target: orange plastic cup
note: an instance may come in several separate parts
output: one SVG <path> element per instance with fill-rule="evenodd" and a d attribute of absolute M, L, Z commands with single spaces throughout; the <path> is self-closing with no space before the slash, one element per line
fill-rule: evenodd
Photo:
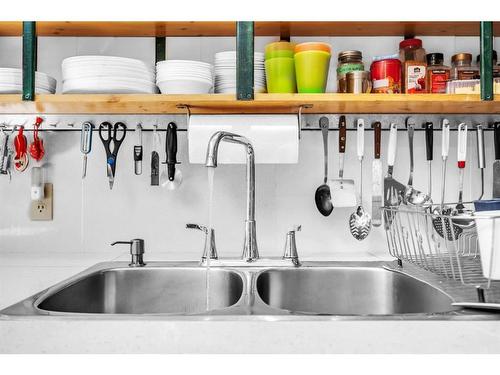
<path fill-rule="evenodd" d="M 323 51 L 331 54 L 331 47 L 329 44 L 320 42 L 304 42 L 306 43 L 301 43 L 296 45 L 295 48 L 295 53 L 296 53 L 315 50 Z"/>
<path fill-rule="evenodd" d="M 280 42 L 275 42 L 268 44 L 265 48 L 265 59 L 268 60 L 272 58 L 289 57 L 293 58 L 295 45 L 296 44 L 284 41 L 278 41 Z"/>

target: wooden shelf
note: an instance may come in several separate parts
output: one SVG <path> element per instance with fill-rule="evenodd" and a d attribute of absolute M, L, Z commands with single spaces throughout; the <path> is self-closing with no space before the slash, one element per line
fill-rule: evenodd
<path fill-rule="evenodd" d="M 500 97 L 492 101 L 481 101 L 478 95 L 463 95 L 429 94 L 412 95 L 398 94 L 393 95 L 377 94 L 335 94 L 258 94 L 254 101 L 236 101 L 234 95 L 219 94 L 201 95 L 37 95 L 34 102 L 22 101 L 20 95 L 0 95 L 0 114 L 87 114 L 174 114 L 187 113 L 180 105 L 188 105 L 192 113 L 220 114 L 229 113 L 296 113 L 301 105 L 311 105 L 312 107 L 303 109 L 303 113 L 317 113 L 402 114 L 406 113 L 421 114 L 429 113 L 458 114 L 500 114 Z"/>
<path fill-rule="evenodd" d="M 429 36 L 479 36 L 480 22 L 332 22 L 255 22 L 255 36 L 402 36 L 406 35 Z M 37 24 L 37 35 L 42 36 L 105 36 L 128 37 L 132 36 L 143 37 L 168 36 L 234 36 L 236 32 L 236 22 L 219 22 L 80 22 L 66 21 L 68 22 L 40 21 Z M 22 22 L 0 22 L 0 36 L 22 36 Z M 494 36 L 500 36 L 500 22 L 494 22 Z"/>

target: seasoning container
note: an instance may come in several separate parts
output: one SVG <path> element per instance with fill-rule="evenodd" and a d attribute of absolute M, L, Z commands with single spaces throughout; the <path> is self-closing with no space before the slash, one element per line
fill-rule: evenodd
<path fill-rule="evenodd" d="M 407 39 L 400 42 L 399 47 L 399 53 L 400 59 L 403 65 L 402 76 L 403 93 L 426 93 L 426 54 L 425 50 L 422 46 L 422 40 L 415 38 L 412 39 Z"/>
<path fill-rule="evenodd" d="M 377 93 L 386 93 L 390 94 L 397 93 L 401 93 L 401 64 L 400 60 L 396 58 L 380 59 L 380 60 L 376 58 L 372 63 L 370 68 L 372 83 L 372 92 Z"/>
<path fill-rule="evenodd" d="M 460 80 L 477 79 L 479 76 L 479 70 L 475 67 L 471 66 L 472 60 L 472 55 L 468 53 L 460 53 L 452 56 L 451 62 L 452 62 L 451 74 L 450 76 L 452 80 Z"/>
<path fill-rule="evenodd" d="M 444 57 L 442 53 L 432 53 L 426 55 L 427 63 L 427 70 L 426 74 L 427 78 L 427 91 L 430 93 L 446 93 L 446 86 L 447 82 L 450 78 L 450 67 L 443 65 Z"/>
<path fill-rule="evenodd" d="M 361 51 L 351 50 L 343 51 L 338 54 L 337 79 L 337 93 L 343 93 L 347 92 L 346 73 L 354 71 L 364 71 L 364 65 L 362 59 L 362 55 Z"/>
<path fill-rule="evenodd" d="M 500 78 L 500 66 L 498 65 L 497 64 L 497 52 L 494 50 L 493 49 L 492 53 L 493 77 L 496 78 Z M 481 59 L 480 55 L 477 55 L 476 61 L 477 65 L 477 67 L 480 71 L 480 61 Z"/>
<path fill-rule="evenodd" d="M 370 72 L 366 71 L 351 71 L 346 74 L 347 93 L 361 94 L 362 93 L 370 93 L 372 88 L 372 83 L 370 77 Z"/>

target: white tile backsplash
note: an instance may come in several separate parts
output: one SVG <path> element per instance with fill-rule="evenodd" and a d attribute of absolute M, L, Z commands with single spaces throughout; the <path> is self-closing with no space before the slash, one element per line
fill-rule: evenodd
<path fill-rule="evenodd" d="M 142 176 L 134 176 L 133 169 L 132 147 L 136 137 L 129 133 L 120 151 L 114 190 L 109 191 L 105 170 L 105 154 L 99 138 L 95 133 L 92 152 L 89 156 L 87 179 L 81 182 L 81 156 L 79 148 L 80 136 L 78 132 L 44 133 L 47 155 L 45 161 L 50 182 L 54 183 L 54 220 L 50 222 L 31 222 L 28 218 L 29 192 L 29 173 L 15 174 L 11 183 L 0 177 L 0 252 L 24 251 L 37 253 L 50 252 L 112 252 L 109 242 L 137 237 L 145 238 L 148 257 L 154 258 L 155 253 L 169 253 L 178 258 L 180 254 L 188 259 L 197 259 L 201 254 L 204 239 L 201 233 L 184 229 L 185 222 L 207 223 L 207 184 L 206 169 L 200 165 L 189 165 L 187 155 L 187 139 L 185 131 L 179 134 L 179 158 L 184 180 L 180 190 L 172 192 L 149 186 L 149 164 L 151 148 L 151 132 L 144 135 L 144 171 Z M 325 218 L 317 212 L 314 202 L 314 192 L 322 180 L 323 157 L 321 132 L 303 132 L 300 147 L 300 161 L 298 165 L 258 165 L 256 170 L 257 232 L 261 256 L 278 256 L 282 253 L 287 228 L 293 224 L 303 224 L 303 230 L 297 236 L 299 252 L 304 257 L 321 254 L 325 257 L 356 250 L 384 254 L 386 249 L 384 232 L 375 228 L 366 241 L 358 242 L 349 235 L 347 222 L 352 209 L 335 209 L 331 217 Z M 238 165 L 222 165 L 216 171 L 215 206 L 214 223 L 219 254 L 223 257 L 240 255 L 243 243 L 245 202 L 245 169 Z M 63 58 L 77 54 L 106 54 L 132 57 L 154 62 L 154 38 L 39 38 L 39 69 L 61 80 L 60 63 Z M 396 52 L 401 37 L 366 38 L 291 38 L 294 42 L 320 40 L 333 44 L 333 54 L 328 89 L 336 89 L 336 55 L 343 49 L 361 49 L 367 68 L 374 55 Z M 167 38 L 167 57 L 173 59 L 197 59 L 212 62 L 214 53 L 235 48 L 235 38 Z M 479 52 L 479 38 L 424 37 L 424 46 L 429 52 L 442 51 L 447 61 L 454 52 L 470 51 L 475 55 Z M 0 42 L 0 59 L 0 66 L 21 66 L 21 38 L 1 37 Z M 469 138 L 470 149 L 465 198 L 472 199 L 478 195 L 475 141 L 473 134 Z M 426 189 L 426 172 L 424 160 L 424 133 L 418 131 L 415 138 L 417 167 L 415 184 L 418 189 Z M 373 154 L 371 132 L 367 132 L 364 168 L 364 204 L 370 208 L 371 163 Z M 395 177 L 403 183 L 407 180 L 408 160 L 406 134 L 401 131 Z M 452 132 L 448 179 L 447 200 L 456 199 L 455 138 L 457 134 Z M 349 132 L 345 176 L 358 179 L 358 166 L 355 154 L 355 132 Z M 330 177 L 338 174 L 337 132 L 330 132 Z M 486 134 L 487 166 L 493 157 L 491 132 Z M 440 161 L 436 150 L 432 179 L 440 181 Z M 255 50 L 262 51 L 267 43 L 277 39 L 258 37 Z M 491 167 L 486 172 L 486 197 L 491 195 Z M 384 131 L 382 154 L 383 164 L 389 134 Z M 434 198 L 438 199 L 440 185 L 438 181 L 434 185 Z M 434 142 L 437 150 L 441 138 L 436 134 Z M 500 49 L 499 40 L 495 38 L 496 49 Z"/>

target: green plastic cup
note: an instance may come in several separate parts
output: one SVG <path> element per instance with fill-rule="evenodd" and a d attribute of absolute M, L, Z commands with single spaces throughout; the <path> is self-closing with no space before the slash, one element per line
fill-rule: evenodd
<path fill-rule="evenodd" d="M 289 57 L 293 58 L 294 54 L 294 51 L 292 50 L 274 50 L 265 53 L 265 59 L 267 60 L 275 58 L 285 57 Z"/>
<path fill-rule="evenodd" d="M 265 61 L 267 89 L 268 93 L 293 93 L 297 92 L 296 86 L 295 69 L 294 58 L 290 57 L 277 57 Z"/>
<path fill-rule="evenodd" d="M 324 93 L 326 89 L 331 54 L 327 52 L 319 50 L 310 50 L 296 53 L 294 57 L 296 74 L 297 88 L 299 93 Z"/>

